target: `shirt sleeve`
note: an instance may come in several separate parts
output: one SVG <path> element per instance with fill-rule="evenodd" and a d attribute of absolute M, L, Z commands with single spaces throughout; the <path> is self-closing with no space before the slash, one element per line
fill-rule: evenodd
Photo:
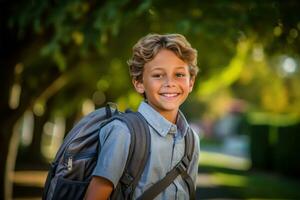
<path fill-rule="evenodd" d="M 94 169 L 93 176 L 100 176 L 105 178 L 109 180 L 113 183 L 114 187 L 116 187 L 123 173 L 128 155 L 130 143 L 130 133 L 128 128 L 125 123 L 118 120 L 114 120 L 100 129 L 99 136 L 99 153 L 97 163 Z"/>
<path fill-rule="evenodd" d="M 195 186 L 195 188 L 197 184 L 196 184 L 198 172 L 199 156 L 200 150 L 199 137 L 193 130 L 194 138 L 195 138 L 194 151 L 191 163 L 190 164 L 189 170 L 188 172 L 191 177 L 193 180 Z"/>

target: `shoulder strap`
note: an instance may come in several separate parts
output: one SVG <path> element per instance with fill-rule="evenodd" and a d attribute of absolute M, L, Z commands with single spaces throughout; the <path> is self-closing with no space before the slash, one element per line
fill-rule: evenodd
<path fill-rule="evenodd" d="M 134 190 L 141 176 L 146 164 L 150 151 L 150 146 L 151 140 L 150 135 L 150 131 L 147 123 L 143 116 L 138 112 L 127 112 L 123 114 L 115 117 L 125 123 L 128 127 L 131 134 L 131 142 L 130 146 L 127 160 L 124 172 L 120 180 L 119 184 L 122 184 L 126 190 L 124 192 L 125 198 L 131 199 Z M 110 198 L 114 199 L 114 195 Z"/>
<path fill-rule="evenodd" d="M 183 178 L 187 185 L 189 190 L 190 198 L 192 200 L 193 200 L 196 198 L 195 191 L 195 187 L 194 183 L 192 179 L 187 172 L 187 170 L 191 161 L 193 157 L 194 148 L 195 144 L 194 134 L 191 128 L 189 128 L 186 136 L 185 149 L 185 156 L 186 156 L 188 161 L 188 165 L 186 165 L 186 170 L 181 173 L 182 178 Z"/>
<path fill-rule="evenodd" d="M 143 193 L 138 199 L 139 200 L 152 200 L 173 182 L 179 174 L 180 174 L 187 185 L 189 190 L 190 199 L 195 200 L 195 188 L 194 183 L 192 179 L 187 172 L 187 170 L 192 159 L 194 148 L 194 138 L 193 133 L 191 129 L 189 129 L 185 137 L 185 153 L 181 161 L 170 171 L 169 171 L 165 177 L 156 183 Z"/>

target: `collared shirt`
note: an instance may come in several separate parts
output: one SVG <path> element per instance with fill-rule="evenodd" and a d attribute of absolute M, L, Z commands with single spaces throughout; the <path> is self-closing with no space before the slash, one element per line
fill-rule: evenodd
<path fill-rule="evenodd" d="M 134 200 L 138 197 L 150 187 L 165 176 L 181 159 L 184 154 L 184 137 L 186 134 L 189 126 L 183 114 L 179 110 L 176 125 L 168 121 L 148 104 L 142 101 L 138 110 L 145 118 L 149 125 L 151 140 L 151 145 L 150 154 L 143 173 L 134 193 Z M 123 172 L 127 158 L 130 142 L 130 134 L 126 124 L 118 120 L 115 120 L 105 126 L 100 131 L 100 146 L 99 144 L 100 151 L 97 164 L 95 169 L 93 175 L 106 178 L 112 182 L 116 186 Z M 185 199 L 189 199 L 189 192 L 186 184 L 179 175 L 163 192 L 158 195 L 155 199 L 171 200 L 176 199 L 180 200 Z M 192 160 L 189 167 L 188 172 L 195 184 L 198 170 L 199 144 L 198 138 L 195 134 L 195 149 Z"/>

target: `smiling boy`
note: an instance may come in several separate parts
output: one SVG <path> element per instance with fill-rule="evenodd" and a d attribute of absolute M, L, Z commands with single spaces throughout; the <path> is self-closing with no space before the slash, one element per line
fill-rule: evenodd
<path fill-rule="evenodd" d="M 133 199 L 137 199 L 154 184 L 166 176 L 167 173 L 178 163 L 179 163 L 184 155 L 185 145 L 185 136 L 190 128 L 183 114 L 179 109 L 180 105 L 184 102 L 192 90 L 198 70 L 197 63 L 197 51 L 193 49 L 185 37 L 179 34 L 168 34 L 164 35 L 154 34 L 149 34 L 139 40 L 133 49 L 133 57 L 128 61 L 133 84 L 137 92 L 144 96 L 145 100 L 140 105 L 138 110 L 145 118 L 149 126 L 151 137 L 151 147 L 150 154 L 140 180 L 133 193 Z M 118 120 L 114 120 L 101 129 L 100 140 L 100 147 L 101 151 L 98 158 L 102 162 L 98 162 L 86 194 L 86 199 L 108 199 L 111 195 L 116 187 L 124 170 L 126 160 L 130 143 L 130 135 L 129 130 L 124 123 Z M 190 199 L 188 187 L 186 183 L 180 175 L 168 187 L 155 198 L 167 200 L 172 199 Z M 194 133 L 194 150 L 190 164 L 187 171 L 187 175 L 193 180 L 195 186 L 198 168 L 199 146 L 198 136 Z"/>
<path fill-rule="evenodd" d="M 171 122 L 175 124 L 179 108 L 179 107 L 185 100 L 192 89 L 194 81 L 190 76 L 187 63 L 182 60 L 176 56 L 176 54 L 169 50 L 165 49 L 161 49 L 153 59 L 149 62 L 145 64 L 142 81 L 134 80 L 134 85 L 137 91 L 142 94 L 145 93 L 146 98 L 150 106 Z"/>

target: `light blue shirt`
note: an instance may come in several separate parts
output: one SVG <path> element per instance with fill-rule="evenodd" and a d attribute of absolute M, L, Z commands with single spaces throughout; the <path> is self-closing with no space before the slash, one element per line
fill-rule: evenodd
<path fill-rule="evenodd" d="M 134 200 L 138 197 L 152 185 L 161 179 L 180 161 L 184 154 L 185 145 L 184 141 L 184 137 L 186 134 L 189 126 L 183 114 L 179 111 L 176 125 L 171 123 L 145 102 L 142 102 L 139 107 L 138 111 L 143 115 L 148 122 L 151 136 L 151 152 L 145 168 L 140 180 L 134 192 Z M 109 180 L 116 186 L 123 173 L 128 154 L 130 142 L 130 134 L 126 124 L 118 120 L 115 120 L 105 126 L 100 131 L 100 146 L 99 144 L 100 152 L 97 164 L 92 175 L 104 177 Z M 167 200 L 178 200 L 189 199 L 189 192 L 186 184 L 179 175 L 166 189 L 155 198 L 156 200 L 160 199 Z M 196 186 L 196 179 L 198 171 L 199 145 L 199 140 L 197 135 L 195 133 L 195 148 L 192 159 L 188 171 Z"/>

